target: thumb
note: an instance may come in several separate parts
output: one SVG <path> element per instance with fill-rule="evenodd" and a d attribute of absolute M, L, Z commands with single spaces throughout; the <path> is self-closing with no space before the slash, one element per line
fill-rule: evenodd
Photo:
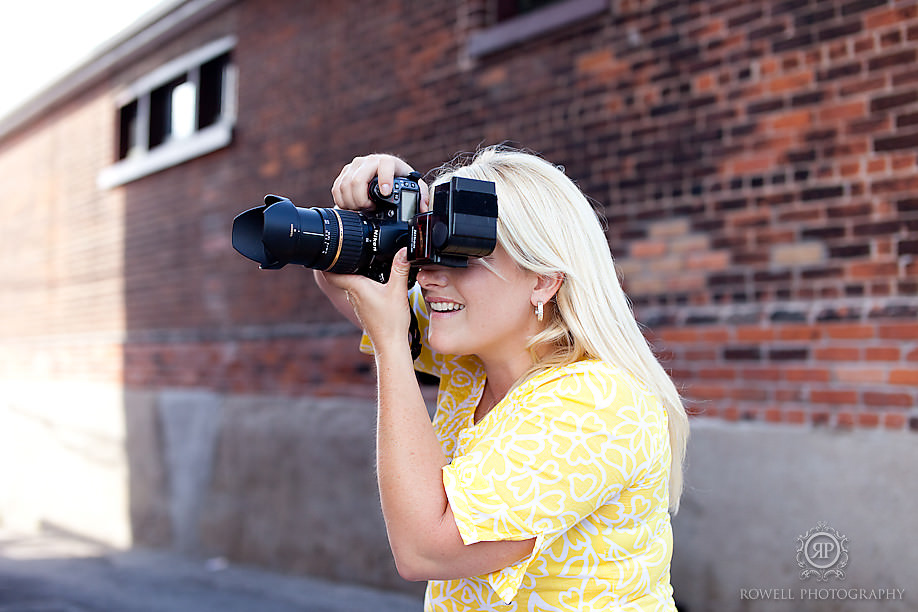
<path fill-rule="evenodd" d="M 402 284 L 406 284 L 410 269 L 410 265 L 407 259 L 407 248 L 403 248 L 398 251 L 393 259 L 390 275 L 389 283 L 396 282 Z"/>

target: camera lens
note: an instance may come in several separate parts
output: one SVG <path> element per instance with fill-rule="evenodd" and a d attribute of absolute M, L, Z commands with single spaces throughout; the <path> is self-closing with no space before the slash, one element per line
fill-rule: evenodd
<path fill-rule="evenodd" d="M 278 268 L 289 263 L 299 264 L 311 268 L 340 273 L 355 273 L 371 257 L 370 249 L 364 247 L 369 244 L 370 225 L 362 215 L 353 211 L 325 208 L 297 208 L 287 199 L 270 196 L 266 200 L 266 206 L 249 210 L 236 217 L 233 226 L 233 246 L 241 254 L 262 264 L 262 268 Z"/>

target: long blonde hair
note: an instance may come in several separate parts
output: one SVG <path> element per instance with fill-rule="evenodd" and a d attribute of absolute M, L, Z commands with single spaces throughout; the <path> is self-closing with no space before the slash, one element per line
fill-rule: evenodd
<path fill-rule="evenodd" d="M 672 512 L 677 511 L 683 486 L 683 465 L 689 429 L 688 419 L 678 392 L 643 336 L 620 284 L 611 253 L 599 218 L 582 192 L 559 168 L 531 153 L 499 147 L 488 147 L 479 151 L 467 162 L 459 158 L 443 168 L 435 184 L 455 175 L 495 182 L 499 206 L 497 233 L 499 243 L 520 267 L 540 275 L 562 274 L 564 279 L 546 315 L 548 319 L 545 329 L 530 340 L 535 372 L 591 357 L 611 363 L 631 374 L 650 388 L 661 401 L 667 413 L 671 454 L 669 486 L 669 505 Z"/>

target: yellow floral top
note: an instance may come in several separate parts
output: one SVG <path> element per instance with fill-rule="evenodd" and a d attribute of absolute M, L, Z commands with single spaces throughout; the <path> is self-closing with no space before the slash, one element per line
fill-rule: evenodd
<path fill-rule="evenodd" d="M 463 541 L 467 544 L 483 541 L 537 539 L 532 555 L 498 572 L 470 578 L 430 581 L 426 592 L 425 611 L 517 611 L 521 612 L 606 610 L 675 611 L 669 574 L 672 540 L 668 503 L 669 446 L 666 413 L 654 395 L 630 375 L 601 361 L 583 361 L 539 373 L 512 391 L 477 424 L 472 420 L 486 380 L 478 358 L 438 355 L 425 347 L 415 365 L 420 370 L 441 377 L 434 426 L 449 463 L 443 470 L 444 485 Z M 411 301 L 424 334 L 428 316 L 419 291 L 413 291 Z M 365 337 L 362 349 L 371 349 Z"/>

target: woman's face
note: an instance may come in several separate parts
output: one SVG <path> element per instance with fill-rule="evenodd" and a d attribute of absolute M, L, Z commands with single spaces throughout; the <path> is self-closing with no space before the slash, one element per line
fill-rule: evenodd
<path fill-rule="evenodd" d="M 432 349 L 440 353 L 455 355 L 477 355 L 483 360 L 519 359 L 521 352 L 526 355 L 528 339 L 537 332 L 538 328 L 531 300 L 538 278 L 536 274 L 521 269 L 499 244 L 490 256 L 484 258 L 490 266 L 485 266 L 481 259 L 469 259 L 468 268 L 453 268 L 442 266 L 424 266 L 418 273 L 417 278 L 428 306 L 430 317 L 428 340 Z"/>

